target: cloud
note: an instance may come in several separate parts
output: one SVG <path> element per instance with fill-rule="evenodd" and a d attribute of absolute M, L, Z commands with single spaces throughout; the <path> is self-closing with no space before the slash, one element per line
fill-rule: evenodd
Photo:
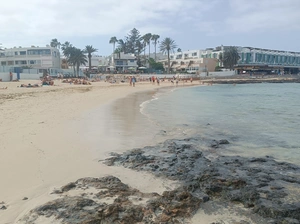
<path fill-rule="evenodd" d="M 48 38 L 48 40 L 55 37 L 89 36 L 98 35 L 115 35 L 137 26 L 142 29 L 156 27 L 155 32 L 170 32 L 172 23 L 180 23 L 180 20 L 184 20 L 189 11 L 193 9 L 195 5 L 199 5 L 201 1 L 167 0 L 126 0 L 90 0 L 86 1 L 78 0 L 53 0 L 49 1 L 37 0 L 27 0 L 21 5 L 19 0 L 10 0 L 1 4 L 0 13 L 0 22 L 1 32 L 0 37 L 3 42 L 13 42 L 11 36 L 18 35 L 33 42 L 42 39 Z M 152 33 L 152 30 L 147 31 Z"/>
<path fill-rule="evenodd" d="M 265 35 L 272 31 L 292 33 L 298 35 L 300 28 L 298 8 L 300 10 L 300 0 L 175 0 L 84 0 L 24 0 L 21 4 L 21 0 L 11 0 L 1 3 L 0 12 L 0 42 L 5 47 L 38 45 L 43 46 L 49 43 L 51 39 L 56 38 L 62 42 L 68 40 L 82 46 L 99 41 L 98 49 L 104 49 L 108 44 L 108 40 L 112 35 L 122 39 L 134 27 L 144 34 L 149 32 L 159 34 L 161 38 L 168 37 L 175 39 L 180 39 L 184 46 L 184 39 L 195 40 L 195 47 L 199 42 L 199 38 L 204 45 L 205 36 L 209 42 L 211 37 L 222 40 L 223 36 L 232 39 L 232 43 L 238 38 L 239 34 L 249 34 L 258 33 Z M 187 43 L 191 49 L 191 43 Z"/>
<path fill-rule="evenodd" d="M 300 1 L 298 0 L 256 0 L 252 1 L 244 0 L 230 0 L 229 2 L 231 14 L 226 20 L 224 26 L 227 30 L 235 32 L 243 32 L 247 33 L 251 32 L 255 32 L 259 33 L 277 30 L 280 32 L 294 30 L 300 31 L 300 26 L 299 22 L 300 16 L 299 12 L 300 6 Z"/>

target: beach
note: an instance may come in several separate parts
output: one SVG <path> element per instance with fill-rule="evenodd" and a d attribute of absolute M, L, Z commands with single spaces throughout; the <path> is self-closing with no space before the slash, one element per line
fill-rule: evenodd
<path fill-rule="evenodd" d="M 250 156 L 260 157 L 262 151 L 270 155 L 271 147 L 267 151 L 245 141 L 238 144 L 245 131 L 236 124 L 234 130 L 243 134 L 237 139 L 237 133 L 230 132 L 231 124 L 223 121 L 222 114 L 214 114 L 213 111 L 224 112 L 228 121 L 233 105 L 238 101 L 228 94 L 235 96 L 245 96 L 252 92 L 251 86 L 235 86 L 231 85 L 217 86 L 206 85 L 197 87 L 200 82 L 180 82 L 179 87 L 190 87 L 194 88 L 177 88 L 169 82 L 162 82 L 160 86 L 154 85 L 147 82 L 138 82 L 135 88 L 128 83 L 112 84 L 104 82 L 96 82 L 91 85 L 70 85 L 56 80 L 54 86 L 34 88 L 19 88 L 20 84 L 29 82 L 0 83 L 0 93 L 0 104 L 1 114 L 0 125 L 1 141 L 0 174 L 1 178 L 0 193 L 0 223 L 72 223 L 76 222 L 85 223 L 80 217 L 96 221 L 100 216 L 108 223 L 113 223 L 112 218 L 128 217 L 124 223 L 139 223 L 136 218 L 143 213 L 143 221 L 157 217 L 157 221 L 164 221 L 184 223 L 207 224 L 216 223 L 272 223 L 273 218 L 284 221 L 297 219 L 299 207 L 293 204 L 298 201 L 299 167 L 283 162 L 278 162 L 269 156 L 257 159 Z M 256 102 L 255 97 L 253 102 L 248 100 L 243 107 L 236 105 L 234 117 L 240 116 L 239 109 Z M 223 102 L 229 102 L 226 96 L 233 100 L 227 107 L 213 108 Z M 297 142 L 290 142 L 293 155 L 297 152 Z M 278 208 L 272 198 L 278 198 L 283 207 Z M 289 161 L 291 154 L 287 154 L 281 161 Z M 251 147 L 252 152 L 244 151 L 239 149 Z M 186 112 L 189 107 L 197 105 L 193 110 Z M 267 136 L 261 136 L 261 142 L 265 142 Z M 258 89 L 264 93 L 265 84 Z M 201 96 L 196 103 L 194 96 Z M 274 140 L 270 136 L 268 145 Z M 293 140 L 293 133 L 287 132 Z M 74 207 L 73 197 L 78 206 Z M 88 217 L 91 213 L 97 217 Z M 278 140 L 273 145 L 278 146 Z"/>
<path fill-rule="evenodd" d="M 0 88 L 9 87 L 0 91 L 0 102 L 1 115 L 0 122 L 1 143 L 0 172 L 1 179 L 0 192 L 0 202 L 4 202 L 7 209 L 0 211 L 1 223 L 14 223 L 27 212 L 34 207 L 54 198 L 50 193 L 55 188 L 82 177 L 98 177 L 108 175 L 114 175 L 120 177 L 125 183 L 144 191 L 163 192 L 171 182 L 158 180 L 149 174 L 142 174 L 129 170 L 113 167 L 107 167 L 97 161 L 107 157 L 113 146 L 117 149 L 118 136 L 113 135 L 107 131 L 94 138 L 84 138 L 79 129 L 87 126 L 87 114 L 100 108 L 116 100 L 134 93 L 149 91 L 155 91 L 159 86 L 148 83 L 138 83 L 133 89 L 128 83 L 114 85 L 104 82 L 94 83 L 90 86 L 75 86 L 68 84 L 64 84 L 57 80 L 54 86 L 34 88 L 19 88 L 21 82 L 0 83 Z M 109 124 L 104 117 L 101 117 L 99 129 L 110 130 Z M 132 133 L 130 145 L 135 143 L 134 137 L 137 133 Z M 162 83 L 159 87 L 170 86 L 170 83 Z M 124 120 L 130 125 L 135 125 L 132 120 Z M 102 151 L 97 149 L 100 141 Z M 122 111 L 133 112 L 123 108 Z M 118 129 L 112 131 L 118 134 Z M 31 81 L 32 85 L 37 81 Z M 130 119 L 130 113 L 127 117 Z"/>

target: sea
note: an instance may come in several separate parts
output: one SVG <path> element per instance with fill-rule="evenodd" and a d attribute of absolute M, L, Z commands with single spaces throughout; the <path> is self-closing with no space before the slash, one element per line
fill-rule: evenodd
<path fill-rule="evenodd" d="M 225 147 L 218 149 L 220 154 L 225 155 L 237 155 L 249 157 L 259 157 L 270 156 L 279 161 L 283 161 L 300 165 L 300 84 L 294 83 L 261 83 L 259 84 L 240 84 L 236 85 L 228 84 L 218 84 L 210 86 L 178 87 L 163 88 L 152 94 L 150 98 L 140 103 L 140 112 L 147 121 L 157 128 L 153 137 L 160 140 L 167 139 L 197 138 L 204 140 L 201 146 L 205 150 L 210 148 L 209 142 L 216 140 L 226 139 L 231 143 Z"/>

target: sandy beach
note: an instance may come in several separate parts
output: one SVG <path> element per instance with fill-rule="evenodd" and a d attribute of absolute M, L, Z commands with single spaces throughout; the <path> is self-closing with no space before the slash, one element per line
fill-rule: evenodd
<path fill-rule="evenodd" d="M 57 80 L 54 86 L 34 88 L 20 88 L 20 83 L 38 83 L 37 81 L 9 82 L 0 82 L 0 107 L 1 113 L 0 124 L 0 153 L 0 174 L 1 178 L 0 191 L 0 202 L 4 202 L 7 208 L 0 211 L 1 223 L 16 223 L 23 215 L 36 206 L 55 198 L 51 193 L 55 188 L 82 177 L 99 177 L 107 175 L 113 175 L 119 178 L 125 183 L 144 192 L 154 192 L 161 193 L 165 190 L 172 188 L 174 182 L 166 180 L 162 181 L 152 175 L 117 167 L 108 167 L 97 161 L 107 157 L 111 151 L 127 149 L 135 145 L 142 146 L 143 142 L 139 142 L 136 133 L 139 129 L 131 129 L 136 121 L 132 115 L 132 105 L 123 105 L 119 108 L 112 108 L 116 111 L 122 111 L 123 123 L 125 128 L 118 130 L 112 127 L 106 117 L 110 103 L 134 93 L 149 91 L 154 91 L 159 87 L 172 86 L 169 82 L 163 83 L 159 86 L 148 83 L 138 83 L 134 88 L 127 84 L 111 84 L 104 82 L 96 82 L 89 86 L 64 84 Z M 121 142 L 122 139 L 128 139 L 128 141 Z"/>
<path fill-rule="evenodd" d="M 241 183 L 240 201 L 248 202 L 242 198 L 250 189 L 243 188 L 244 178 L 251 184 L 252 177 L 244 177 L 235 180 L 232 170 L 238 168 L 237 173 L 251 170 L 250 175 L 256 175 L 256 170 L 251 166 L 261 167 L 263 162 L 266 167 L 257 178 L 263 186 L 266 175 L 274 171 L 272 167 L 278 167 L 276 182 L 270 183 L 270 194 L 276 198 L 282 196 L 280 183 L 285 180 L 290 180 L 284 185 L 289 195 L 286 200 L 299 200 L 294 196 L 299 194 L 295 177 L 281 175 L 282 169 L 286 169 L 288 175 L 298 168 L 290 164 L 276 162 L 272 158 L 250 159 L 237 156 L 233 158 L 217 156 L 214 149 L 205 156 L 199 156 L 206 153 L 199 148 L 188 147 L 202 144 L 202 138 L 180 140 L 167 138 L 155 123 L 151 123 L 140 111 L 142 103 L 153 98 L 158 91 L 172 90 L 177 87 L 168 82 L 162 82 L 160 86 L 145 82 L 139 82 L 134 88 L 127 83 L 113 84 L 102 82 L 95 82 L 90 85 L 72 85 L 56 80 L 54 86 L 31 88 L 20 88 L 21 84 L 40 83 L 34 80 L 18 82 L 0 82 L 0 107 L 1 113 L 0 124 L 0 224 L 53 223 L 62 223 L 55 215 L 43 211 L 41 216 L 35 217 L 36 208 L 60 200 L 66 203 L 73 203 L 72 198 L 78 196 L 85 200 L 104 202 L 109 206 L 119 206 L 117 199 L 133 205 L 145 204 L 152 198 L 158 202 L 158 212 L 166 199 L 165 207 L 182 203 L 183 213 L 178 217 L 186 217 L 192 224 L 231 223 L 267 223 L 259 215 L 253 214 L 251 209 L 254 205 L 232 203 L 216 199 L 206 201 L 206 195 L 197 197 L 191 195 L 182 188 L 182 183 L 193 182 L 195 176 L 188 176 L 189 172 L 194 169 L 211 173 L 209 178 L 202 182 L 203 188 L 215 190 L 214 185 L 219 185 L 231 196 L 232 184 Z M 111 183 L 127 196 L 123 198 L 110 191 L 101 191 L 103 185 L 105 189 L 110 189 Z M 151 169 L 153 155 L 157 156 L 155 163 L 165 169 Z M 199 85 L 199 82 L 180 82 L 179 86 Z M 174 153 L 180 155 L 183 159 L 173 163 Z M 94 208 L 91 206 L 79 207 L 79 212 Z M 270 215 L 277 211 L 275 205 L 270 205 Z M 173 145 L 179 153 L 171 151 L 169 155 L 165 149 L 172 149 Z M 258 210 L 265 211 L 262 203 L 257 203 Z M 234 163 L 239 160 L 243 160 L 243 167 Z M 183 201 L 175 201 L 184 194 Z M 261 193 L 254 184 L 251 188 Z M 287 206 L 279 209 L 292 210 Z M 298 217 L 297 212 L 289 217 Z M 161 215 L 161 219 L 172 217 Z M 68 219 L 65 223 L 75 223 Z M 64 210 L 58 209 L 51 209 L 60 212 Z M 175 193 L 175 199 L 169 196 Z M 98 178 L 96 181 L 88 178 Z M 187 223 L 184 218 L 181 223 Z M 174 212 L 181 212 L 176 208 Z M 109 213 L 106 218 L 112 217 Z M 145 218 L 148 213 L 144 211 Z M 214 197 L 213 192 L 209 197 Z M 193 164 L 198 164 L 196 168 Z"/>

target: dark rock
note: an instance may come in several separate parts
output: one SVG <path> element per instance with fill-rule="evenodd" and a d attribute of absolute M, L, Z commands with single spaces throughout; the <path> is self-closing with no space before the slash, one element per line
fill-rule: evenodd
<path fill-rule="evenodd" d="M 3 204 L 0 208 L 0 210 L 6 210 L 8 208 L 4 205 Z"/>
<path fill-rule="evenodd" d="M 230 144 L 228 140 L 224 139 L 222 139 L 217 142 L 220 144 Z"/>
<path fill-rule="evenodd" d="M 61 190 L 62 192 L 66 192 L 76 187 L 76 184 L 72 182 L 62 187 Z"/>
<path fill-rule="evenodd" d="M 25 197 L 21 200 L 29 200 L 27 199 L 29 198 Z"/>
<path fill-rule="evenodd" d="M 157 146 L 140 149 L 139 156 L 143 158 L 143 161 L 147 161 L 151 158 L 151 164 L 147 163 L 143 163 L 138 159 L 130 159 L 134 153 L 128 152 L 117 157 L 113 165 L 120 165 L 137 170 L 150 171 L 156 175 L 183 182 L 182 190 L 189 192 L 203 202 L 217 198 L 228 202 L 242 203 L 245 208 L 249 208 L 266 219 L 265 223 L 272 219 L 279 223 L 285 218 L 294 219 L 300 219 L 300 205 L 292 201 L 290 203 L 285 199 L 289 197 L 288 184 L 293 188 L 300 188 L 300 179 L 296 174 L 300 171 L 299 167 L 292 164 L 277 162 L 271 157 L 255 158 L 246 158 L 238 156 L 220 156 L 212 162 L 206 158 L 208 153 L 203 154 L 197 146 L 197 140 L 191 138 L 183 140 L 169 140 Z M 224 144 L 229 144 L 229 140 L 223 139 L 218 141 L 214 140 L 210 142 L 210 147 L 217 148 Z M 296 196 L 300 202 L 300 196 Z M 147 151 L 146 155 L 143 151 Z M 135 163 L 135 166 L 130 165 Z"/>
<path fill-rule="evenodd" d="M 168 223 L 182 223 L 183 220 L 192 216 L 198 209 L 202 200 L 196 197 L 192 194 L 183 190 L 166 191 L 161 195 L 154 193 L 143 193 L 131 188 L 123 183 L 118 178 L 111 176 L 100 178 L 82 178 L 73 183 L 78 188 L 79 186 L 86 187 L 92 186 L 99 190 L 95 196 L 97 200 L 93 200 L 86 198 L 88 194 L 78 197 L 63 196 L 60 198 L 49 202 L 34 209 L 21 220 L 27 223 L 33 223 L 39 216 L 52 217 L 61 220 L 62 223 L 86 223 L 90 224 L 97 223 L 150 223 L 159 223 L 168 220 Z M 130 196 L 134 196 L 140 200 L 144 198 L 151 198 L 146 204 L 136 205 L 130 201 Z M 112 204 L 102 203 L 100 199 L 110 197 L 117 197 Z M 102 189 L 108 189 L 105 191 Z"/>

